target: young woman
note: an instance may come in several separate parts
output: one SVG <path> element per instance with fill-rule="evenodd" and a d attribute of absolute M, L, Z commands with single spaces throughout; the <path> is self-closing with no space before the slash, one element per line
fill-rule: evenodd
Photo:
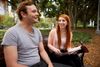
<path fill-rule="evenodd" d="M 52 29 L 49 34 L 48 41 L 48 47 L 51 51 L 50 50 L 50 54 L 51 52 L 50 57 L 53 62 L 56 62 L 61 63 L 72 66 L 73 67 L 82 67 L 82 63 L 81 63 L 80 59 L 77 54 L 73 54 L 75 51 L 80 50 L 81 50 L 81 46 L 79 46 L 74 48 L 73 49 L 71 44 L 72 38 L 71 24 L 69 16 L 65 14 L 60 15 L 57 19 L 57 24 L 56 28 Z M 68 52 L 68 54 L 64 55 L 62 55 L 64 52 Z"/>

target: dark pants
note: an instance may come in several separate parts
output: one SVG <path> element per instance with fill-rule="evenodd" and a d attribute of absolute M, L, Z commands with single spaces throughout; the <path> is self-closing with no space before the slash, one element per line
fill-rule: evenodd
<path fill-rule="evenodd" d="M 47 64 L 43 61 L 40 62 L 35 64 L 30 67 L 47 67 Z"/>
<path fill-rule="evenodd" d="M 43 61 L 40 62 L 31 66 L 32 67 L 48 67 L 48 65 Z M 57 63 L 53 63 L 54 67 L 71 67 L 73 66 L 64 65 L 66 64 Z"/>
<path fill-rule="evenodd" d="M 72 67 L 82 67 L 82 63 L 78 55 L 76 54 L 69 55 L 59 56 L 54 53 L 50 53 L 52 54 L 49 54 L 51 60 L 54 64 L 54 62 L 63 64 L 68 65 Z"/>

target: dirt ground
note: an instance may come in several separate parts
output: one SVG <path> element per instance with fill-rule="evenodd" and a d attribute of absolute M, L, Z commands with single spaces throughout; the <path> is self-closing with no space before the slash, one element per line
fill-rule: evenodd
<path fill-rule="evenodd" d="M 98 35 L 96 34 L 96 30 L 94 29 L 84 29 L 86 30 L 82 29 L 84 30 L 80 29 L 82 30 L 77 30 L 80 31 L 85 32 L 90 34 L 92 37 L 92 38 L 91 42 L 86 44 L 87 48 L 89 49 L 89 53 L 86 53 L 84 59 L 85 64 L 89 66 L 85 66 L 88 67 L 100 67 L 100 35 Z"/>

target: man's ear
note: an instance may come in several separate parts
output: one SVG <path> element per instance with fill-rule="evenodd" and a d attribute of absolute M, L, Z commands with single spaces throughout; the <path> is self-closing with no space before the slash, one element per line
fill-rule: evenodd
<path fill-rule="evenodd" d="M 22 10 L 20 13 L 23 18 L 27 17 L 26 16 L 26 12 L 25 14 Z"/>

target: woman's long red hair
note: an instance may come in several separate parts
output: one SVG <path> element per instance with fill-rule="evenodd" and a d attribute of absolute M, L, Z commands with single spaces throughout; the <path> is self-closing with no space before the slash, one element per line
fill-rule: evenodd
<path fill-rule="evenodd" d="M 57 19 L 58 21 L 59 17 L 61 17 L 65 18 L 67 22 L 66 31 L 66 40 L 65 49 L 66 49 L 71 46 L 71 41 L 70 43 L 71 35 L 71 24 L 69 16 L 65 14 L 61 14 Z M 60 49 L 61 43 L 61 30 L 58 24 L 57 27 L 57 31 L 58 43 Z"/>

